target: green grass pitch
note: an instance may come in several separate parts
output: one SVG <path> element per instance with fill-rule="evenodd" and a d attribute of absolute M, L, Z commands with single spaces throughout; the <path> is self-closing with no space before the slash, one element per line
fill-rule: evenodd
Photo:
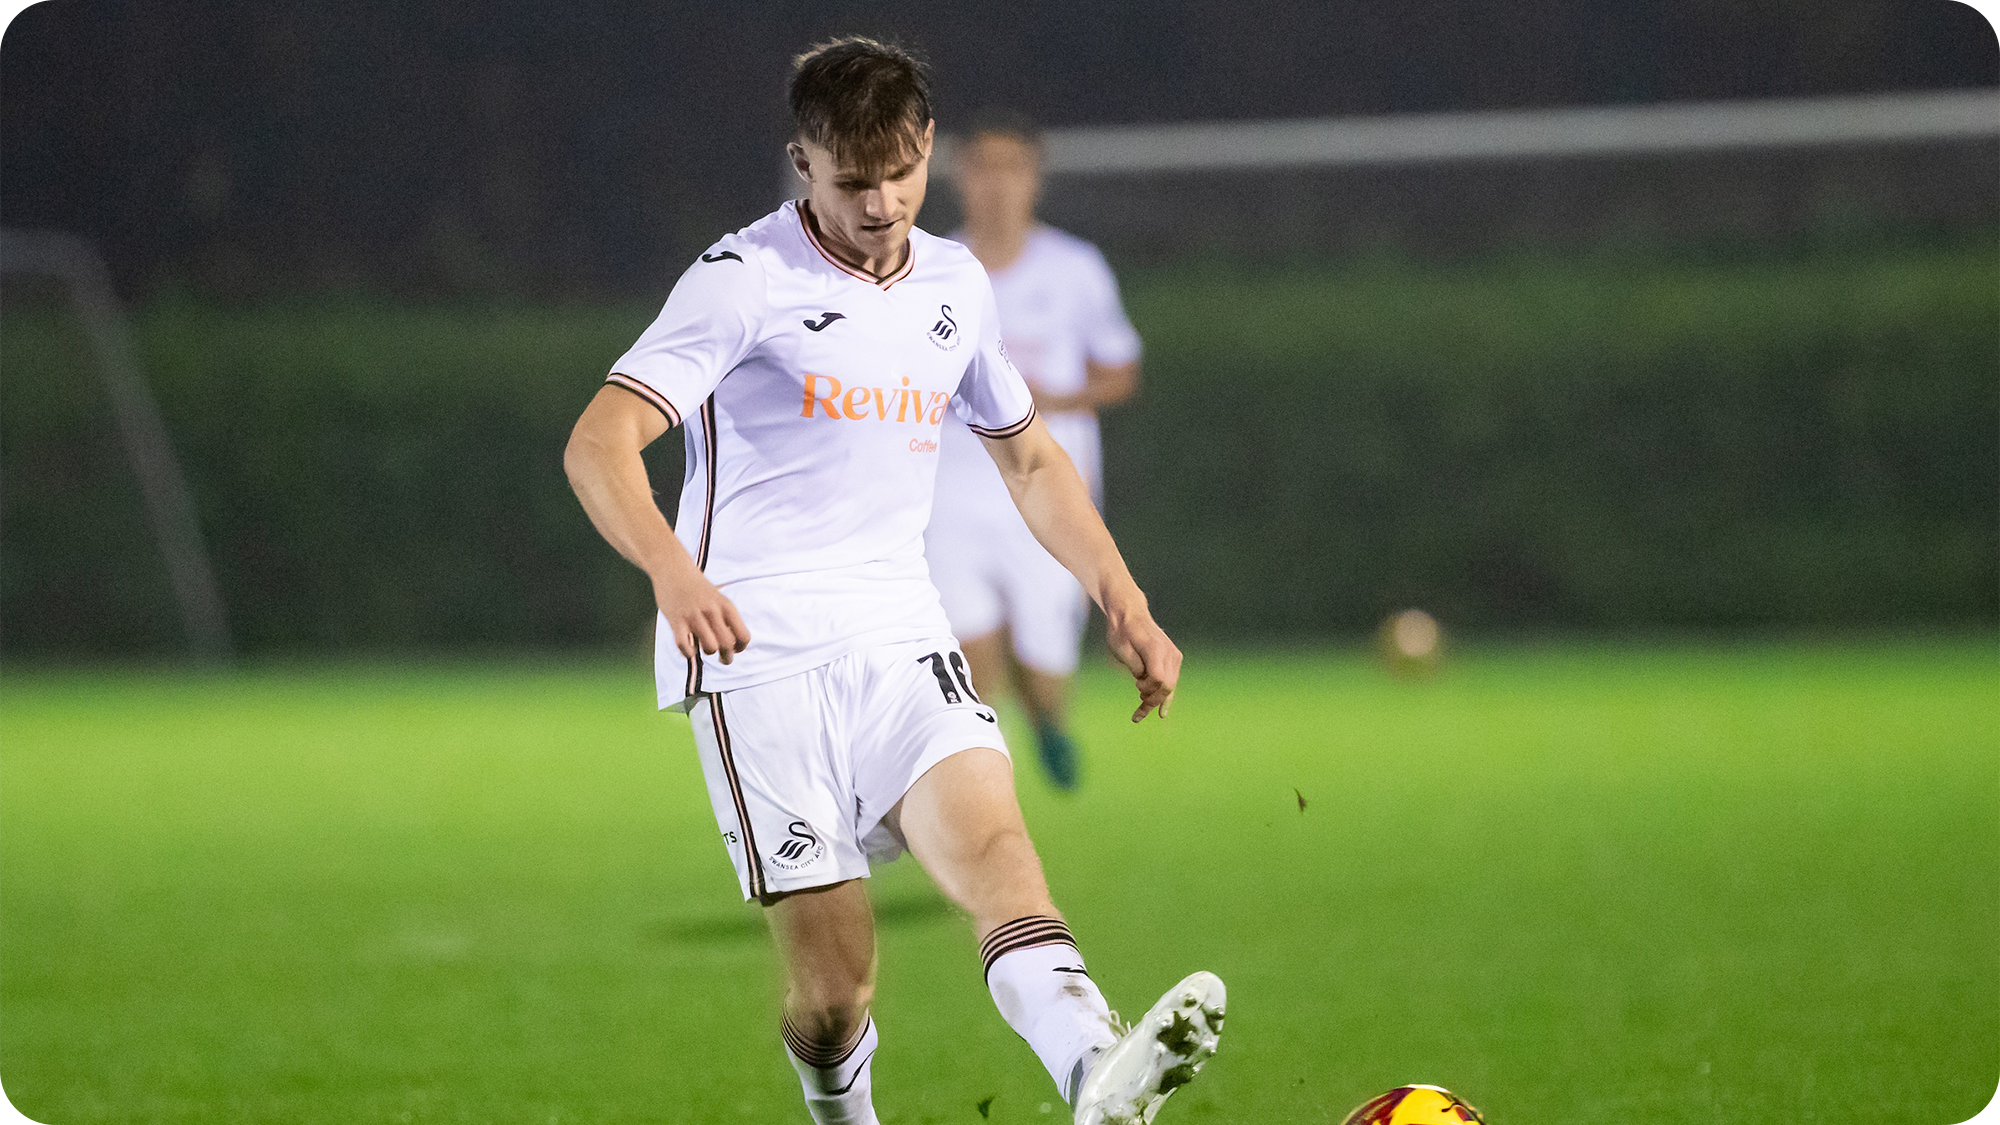
<path fill-rule="evenodd" d="M 2000 649 L 1985 635 L 1960 640 L 1475 647 L 1427 683 L 1395 682 L 1354 652 L 1193 653 L 1173 719 L 1131 728 L 1127 690 L 1107 668 L 1087 670 L 1076 730 L 1088 753 L 1085 791 L 1066 800 L 1024 770 L 1023 799 L 1061 903 L 1112 1003 L 1133 1015 L 1187 970 L 1212 968 L 1231 985 L 1229 1030 L 1209 1071 L 1165 1109 L 1162 1125 L 1331 1123 L 1370 1093 L 1411 1080 L 1443 1083 L 1481 1105 L 1496 1124 L 1857 1122 L 1945 1125 L 1978 1111 L 2000 1078 Z M 17 1107 L 45 1122 L 457 1123 L 804 1122 L 773 1018 L 778 988 L 756 910 L 738 904 L 682 718 L 654 714 L 642 666 L 521 664 L 267 666 L 232 675 L 9 670 L 0 694 L 0 1076 Z M 882 922 L 878 1102 L 888 1125 L 972 1122 L 1064 1121 L 1039 1064 L 990 1009 L 968 929 L 906 859 L 873 881 Z"/>

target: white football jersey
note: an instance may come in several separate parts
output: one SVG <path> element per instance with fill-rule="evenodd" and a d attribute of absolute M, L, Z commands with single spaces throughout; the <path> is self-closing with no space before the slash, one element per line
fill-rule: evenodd
<path fill-rule="evenodd" d="M 655 322 L 614 366 L 607 380 L 645 399 L 685 431 L 687 473 L 674 530 L 703 571 L 737 607 L 752 636 L 749 647 L 726 666 L 712 656 L 687 662 L 661 623 L 655 643 L 660 707 L 682 707 L 694 694 L 746 687 L 803 672 L 865 647 L 950 635 L 924 560 L 922 538 L 931 510 L 941 427 L 949 415 L 989 437 L 1022 433 L 1035 417 L 1031 395 L 1001 344 L 992 288 L 978 260 L 957 243 L 913 229 L 904 267 L 880 282 L 839 263 L 819 245 L 796 201 L 710 247 L 680 278 Z"/>
<path fill-rule="evenodd" d="M 1115 277 L 1098 249 L 1086 241 L 1045 225 L 1032 229 L 1017 260 L 990 274 L 1007 351 L 1031 386 L 1048 394 L 1074 394 L 1086 387 L 1086 360 L 1113 367 L 1138 360 L 1141 341 L 1122 309 Z M 990 457 L 967 429 L 948 419 L 941 444 L 936 517 L 943 529 L 964 528 L 969 535 L 993 521 L 1021 519 Z M 1101 455 L 1098 425 L 1094 412 L 1085 410 L 1044 413 L 1044 424 L 1073 460 L 1095 499 L 1101 501 Z"/>

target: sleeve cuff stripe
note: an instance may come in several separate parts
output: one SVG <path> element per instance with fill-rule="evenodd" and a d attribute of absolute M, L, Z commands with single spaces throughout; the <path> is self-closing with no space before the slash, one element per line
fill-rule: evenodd
<path fill-rule="evenodd" d="M 1028 428 L 1038 415 L 1037 408 L 1032 406 L 1026 417 L 1018 422 L 1004 428 L 990 429 L 968 424 L 969 430 L 982 437 L 1000 439 L 1016 436 Z"/>
<path fill-rule="evenodd" d="M 664 415 L 671 426 L 679 426 L 682 421 L 678 413 L 667 399 L 654 389 L 635 379 L 618 373 L 614 373 L 607 377 L 606 383 L 632 392 L 652 405 Z"/>

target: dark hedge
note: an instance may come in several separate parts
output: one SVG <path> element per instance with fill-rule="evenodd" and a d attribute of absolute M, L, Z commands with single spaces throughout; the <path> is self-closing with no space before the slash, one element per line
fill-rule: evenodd
<path fill-rule="evenodd" d="M 1395 607 L 1419 604 L 1459 624 L 1540 627 L 1832 627 L 1991 622 L 2000 610 L 2000 254 L 1987 238 L 1957 246 L 1743 262 L 1505 261 L 1427 270 L 1388 262 L 1340 271 L 1140 279 L 1130 288 L 1151 348 L 1145 401 L 1108 419 L 1110 521 L 1163 613 L 1193 632 L 1253 636 L 1361 629 Z"/>
<path fill-rule="evenodd" d="M 1127 302 L 1148 346 L 1142 399 L 1106 417 L 1108 519 L 1163 619 L 1189 636 L 1248 639 L 1354 632 L 1398 605 L 1422 605 L 1465 627 L 1829 627 L 1990 623 L 2000 614 L 2000 257 L 1986 234 L 1935 244 L 1730 260 L 1631 254 L 1562 259 L 1520 255 L 1441 265 L 1380 260 L 1277 271 L 1193 265 L 1127 277 Z M 649 628 L 646 585 L 595 536 L 564 483 L 559 451 L 575 415 L 652 309 L 419 307 L 337 300 L 243 308 L 158 299 L 133 319 L 139 347 L 196 494 L 240 647 L 252 651 L 633 642 Z M 65 317 L 18 301 L 0 321 L 0 622 L 8 655 L 163 652 L 179 642 L 167 585 L 99 386 Z M 678 487 L 679 441 L 669 436 L 651 460 L 663 492 Z"/>

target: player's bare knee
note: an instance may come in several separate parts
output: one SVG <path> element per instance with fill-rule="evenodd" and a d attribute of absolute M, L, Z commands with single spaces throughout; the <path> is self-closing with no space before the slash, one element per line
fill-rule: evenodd
<path fill-rule="evenodd" d="M 822 986 L 801 994 L 796 988 L 787 1006 L 786 1018 L 812 1042 L 836 1044 L 846 1042 L 861 1028 L 873 999 L 873 982 L 862 982 L 843 987 Z"/>

